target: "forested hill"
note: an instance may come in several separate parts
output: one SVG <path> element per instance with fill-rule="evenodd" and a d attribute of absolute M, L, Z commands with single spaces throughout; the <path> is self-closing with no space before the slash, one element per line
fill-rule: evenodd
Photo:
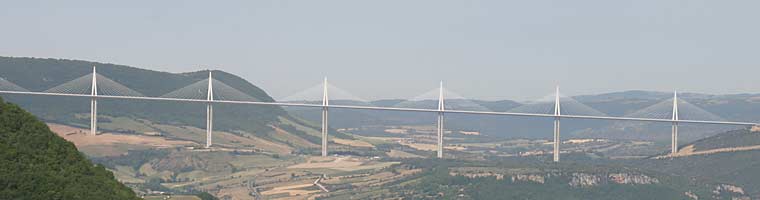
<path fill-rule="evenodd" d="M 133 191 L 115 180 L 113 174 L 102 166 L 94 165 L 81 154 L 73 144 L 61 138 L 49 130 L 45 123 L 39 121 L 36 117 L 17 106 L 0 100 L 0 198 L 5 199 L 138 199 Z"/>
<path fill-rule="evenodd" d="M 146 96 L 157 97 L 208 78 L 208 73 L 204 71 L 181 73 L 172 73 L 155 71 L 120 65 L 74 60 L 8 57 L 0 57 L 0 77 L 31 91 L 43 91 L 91 73 L 93 66 L 97 66 L 98 73 L 115 81 Z M 99 114 L 106 116 L 123 116 L 148 120 L 159 123 L 202 127 L 205 123 L 205 104 L 199 103 L 188 103 L 145 101 L 130 101 L 102 99 L 99 103 Z M 56 122 L 83 127 L 88 126 L 89 118 L 77 117 L 76 114 L 89 113 L 89 100 L 83 98 L 51 97 L 13 95 L 4 95 L 8 101 L 18 103 L 45 121 Z M 279 107 L 267 106 L 238 106 L 220 105 L 215 107 L 215 128 L 219 130 L 244 130 L 250 132 L 263 133 L 272 132 L 270 125 L 276 121 L 279 116 L 287 116 L 286 112 Z M 274 101 L 265 91 L 237 76 L 221 71 L 213 71 L 214 79 L 226 84 L 260 101 Z"/>
<path fill-rule="evenodd" d="M 88 74 L 92 72 L 92 67 L 97 65 L 98 73 L 114 80 L 119 83 L 148 96 L 159 96 L 207 78 L 208 74 L 204 71 L 181 73 L 173 73 L 157 71 L 122 65 L 75 60 L 41 58 L 7 57 L 0 56 L 0 76 L 31 91 L 42 91 Z M 263 101 L 272 101 L 272 98 L 261 89 L 249 83 L 240 77 L 221 71 L 214 70 L 214 78 L 223 82 L 243 92 Z"/>

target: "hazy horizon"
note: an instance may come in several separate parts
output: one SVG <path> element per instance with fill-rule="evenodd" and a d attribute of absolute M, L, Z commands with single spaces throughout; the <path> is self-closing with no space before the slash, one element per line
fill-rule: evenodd
<path fill-rule="evenodd" d="M 58 2 L 30 1 L 10 2 L 0 9 L 0 20 L 6 27 L 0 40 L 0 55 L 19 57 L 61 58 L 111 63 L 171 72 L 181 72 L 212 68 L 234 73 L 259 86 L 278 100 L 319 83 L 327 75 L 331 83 L 365 99 L 411 98 L 436 87 L 441 80 L 452 90 L 467 98 L 492 100 L 507 99 L 523 101 L 537 99 L 552 93 L 555 85 L 560 85 L 564 94 L 579 95 L 632 90 L 677 91 L 714 94 L 757 93 L 756 74 L 760 74 L 760 60 L 752 53 L 760 43 L 760 29 L 753 25 L 760 14 L 754 11 L 760 2 L 746 1 L 730 3 L 706 1 L 629 1 L 625 2 L 505 1 L 391 1 L 375 2 L 329 1 L 310 2 L 268 1 L 223 3 L 211 2 L 164 2 L 142 1 L 119 2 L 75 1 Z"/>

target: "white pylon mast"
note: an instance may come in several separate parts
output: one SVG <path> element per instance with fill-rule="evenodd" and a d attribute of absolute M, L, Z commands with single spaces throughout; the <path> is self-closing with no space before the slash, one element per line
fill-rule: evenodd
<path fill-rule="evenodd" d="M 327 77 L 324 78 L 323 87 L 322 112 L 322 125 L 321 123 L 322 129 L 322 134 L 321 155 L 325 158 L 328 154 L 328 120 L 328 109 L 329 103 L 328 90 L 328 86 Z"/>
<path fill-rule="evenodd" d="M 555 116 L 554 123 L 554 130 L 553 157 L 553 161 L 555 162 L 559 162 L 560 154 L 560 149 L 559 151 L 561 141 L 560 138 L 560 124 L 561 108 L 560 99 L 559 86 L 556 87 L 555 97 L 554 116 Z"/>
<path fill-rule="evenodd" d="M 209 148 L 212 146 L 212 142 L 213 120 L 213 106 L 211 102 L 214 100 L 213 97 L 213 84 L 212 71 L 208 69 L 208 77 L 207 98 L 207 121 L 206 128 L 206 141 L 205 148 Z"/>
<path fill-rule="evenodd" d="M 443 158 L 443 151 L 444 129 L 444 110 L 445 112 L 444 95 L 443 83 L 442 81 L 440 82 L 439 93 L 438 109 L 437 118 L 437 158 Z"/>
<path fill-rule="evenodd" d="M 97 98 L 98 92 L 97 81 L 97 77 L 96 66 L 93 66 L 92 78 L 91 89 L 91 96 L 92 94 L 91 103 L 91 122 L 90 131 L 91 135 L 96 135 L 97 133 Z"/>
<path fill-rule="evenodd" d="M 672 150 L 672 154 L 676 154 L 678 151 L 678 122 L 679 118 L 678 107 L 678 103 L 677 90 L 676 92 L 675 90 L 673 99 L 672 118 L 672 123 L 671 142 L 672 142 L 671 146 Z"/>

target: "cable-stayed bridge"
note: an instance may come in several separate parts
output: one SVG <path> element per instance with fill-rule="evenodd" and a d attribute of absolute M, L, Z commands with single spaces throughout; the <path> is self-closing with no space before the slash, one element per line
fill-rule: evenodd
<path fill-rule="evenodd" d="M 286 102 L 270 102 L 257 99 L 213 78 L 210 70 L 207 78 L 157 97 L 146 96 L 98 73 L 94 67 L 91 73 L 41 92 L 30 91 L 5 79 L 0 79 L 0 94 L 40 95 L 45 96 L 65 96 L 89 98 L 91 106 L 90 120 L 90 134 L 95 135 L 97 131 L 97 122 L 98 99 L 143 100 L 178 102 L 200 102 L 206 104 L 206 148 L 210 148 L 213 144 L 212 140 L 214 117 L 213 106 L 217 104 L 238 104 L 301 107 L 321 108 L 322 114 L 321 132 L 322 136 L 321 152 L 322 156 L 327 156 L 328 144 L 328 114 L 330 108 L 419 112 L 436 113 L 437 157 L 443 158 L 444 134 L 444 114 L 451 113 L 551 118 L 554 122 L 553 141 L 553 160 L 558 163 L 560 152 L 560 122 L 562 118 L 571 119 L 614 120 L 671 123 L 671 139 L 672 153 L 678 152 L 678 124 L 688 123 L 695 124 L 714 124 L 754 126 L 758 123 L 727 121 L 690 103 L 678 98 L 678 94 L 674 93 L 673 98 L 656 104 L 625 116 L 610 116 L 561 94 L 558 87 L 554 94 L 533 102 L 502 112 L 491 111 L 444 88 L 442 82 L 439 88 L 432 91 L 389 107 L 375 106 L 368 103 L 338 104 L 332 102 L 358 98 L 329 84 L 326 78 L 322 84 L 288 98 Z M 315 94 L 320 95 L 319 99 L 307 100 Z"/>

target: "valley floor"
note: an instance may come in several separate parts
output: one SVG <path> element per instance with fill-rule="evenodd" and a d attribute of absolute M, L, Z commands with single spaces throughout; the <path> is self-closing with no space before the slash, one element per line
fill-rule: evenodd
<path fill-rule="evenodd" d="M 647 190 L 654 189 L 665 195 L 688 196 L 706 196 L 710 190 L 703 188 L 693 192 L 685 188 L 669 186 L 663 189 L 661 182 L 680 181 L 687 179 L 648 172 L 624 170 L 613 168 L 594 172 L 595 167 L 551 169 L 558 166 L 548 162 L 551 145 L 549 141 L 524 139 L 481 141 L 458 137 L 447 138 L 447 155 L 454 164 L 444 160 L 443 164 L 450 165 L 443 174 L 434 174 L 437 166 L 428 164 L 442 162 L 429 159 L 433 154 L 432 137 L 424 134 L 412 135 L 401 133 L 388 136 L 364 136 L 354 135 L 355 140 L 333 139 L 333 143 L 346 145 L 342 148 L 372 149 L 387 146 L 391 147 L 383 156 L 351 155 L 336 154 L 328 157 L 309 156 L 282 151 L 266 151 L 238 145 L 219 145 L 207 150 L 199 148 L 200 142 L 193 137 L 185 137 L 181 131 L 196 132 L 195 128 L 175 127 L 170 135 L 102 133 L 93 136 L 86 130 L 64 125 L 50 123 L 49 127 L 60 136 L 72 142 L 83 152 L 112 171 L 117 178 L 141 194 L 164 193 L 191 193 L 197 191 L 207 192 L 223 199 L 343 199 L 352 197 L 375 198 L 403 197 L 409 195 L 421 198 L 460 197 L 474 198 L 481 189 L 464 185 L 456 186 L 461 176 L 475 182 L 504 181 L 492 183 L 506 188 L 519 189 L 527 184 L 559 184 L 563 191 L 573 191 L 577 188 L 591 187 L 619 189 L 627 184 L 640 185 Z M 649 155 L 665 151 L 666 146 L 651 142 L 630 140 L 620 141 L 600 139 L 570 139 L 563 141 L 563 157 L 571 163 L 591 159 L 592 163 L 604 163 L 606 159 L 640 159 Z M 726 152 L 757 150 L 757 146 L 695 150 L 694 145 L 687 146 L 675 157 L 684 157 Z M 434 184 L 429 181 L 451 181 L 452 187 L 461 187 L 460 193 L 427 193 L 444 188 L 427 188 L 419 184 Z M 746 193 L 737 186 L 725 184 L 717 186 L 722 194 L 744 197 Z M 512 167 L 497 160 L 504 160 L 508 163 L 533 163 L 533 165 Z M 229 133 L 220 132 L 219 138 L 234 138 L 239 136 Z M 175 200 L 192 197 L 174 196 Z M 483 167 L 484 163 L 491 163 L 491 167 Z M 673 157 L 668 154 L 657 158 Z M 260 142 L 256 144 L 276 146 Z"/>

